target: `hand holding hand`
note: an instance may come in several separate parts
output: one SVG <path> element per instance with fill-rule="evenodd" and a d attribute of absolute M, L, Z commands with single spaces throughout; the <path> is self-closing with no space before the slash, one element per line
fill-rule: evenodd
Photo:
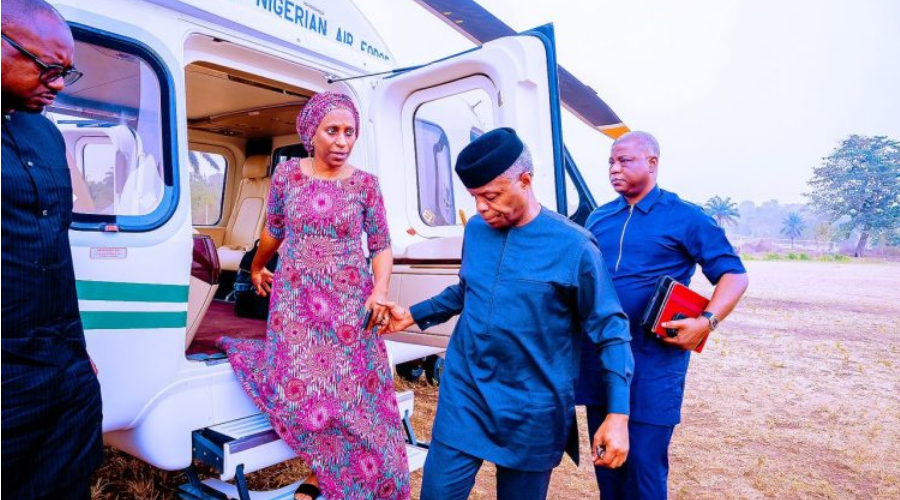
<path fill-rule="evenodd" d="M 366 309 L 372 311 L 370 324 L 364 325 L 364 329 L 369 329 L 378 326 L 383 329 L 385 324 L 387 323 L 390 315 L 388 308 L 383 304 L 386 299 L 384 291 L 373 291 L 365 303 Z"/>
<path fill-rule="evenodd" d="M 594 436 L 591 452 L 592 459 L 595 465 L 613 469 L 619 467 L 626 461 L 629 450 L 628 416 L 621 414 L 609 414 Z M 601 453 L 597 454 L 599 449 Z"/>
<path fill-rule="evenodd" d="M 706 337 L 711 331 L 709 320 L 703 316 L 698 318 L 687 318 L 679 320 L 670 321 L 662 323 L 661 327 L 676 329 L 678 332 L 675 337 L 661 337 L 660 340 L 667 344 L 679 347 L 687 351 L 693 351 Z"/>
<path fill-rule="evenodd" d="M 414 320 L 408 309 L 394 302 L 383 300 L 378 302 L 379 305 L 383 306 L 389 311 L 388 320 L 382 330 L 382 333 L 393 333 L 405 330 L 414 324 Z"/>

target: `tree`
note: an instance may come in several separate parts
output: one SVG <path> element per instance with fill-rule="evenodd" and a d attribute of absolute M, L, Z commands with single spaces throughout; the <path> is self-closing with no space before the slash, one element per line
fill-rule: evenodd
<path fill-rule="evenodd" d="M 826 244 L 828 245 L 827 250 L 830 253 L 833 249 L 835 239 L 837 236 L 835 229 L 832 224 L 826 221 L 822 221 L 814 227 L 813 231 L 816 242 L 822 245 Z"/>
<path fill-rule="evenodd" d="M 707 201 L 704 209 L 710 216 L 714 218 L 719 226 L 724 228 L 727 225 L 735 225 L 740 215 L 736 204 L 731 201 L 730 197 L 723 199 L 717 195 Z"/>
<path fill-rule="evenodd" d="M 873 232 L 870 240 L 873 245 L 886 246 L 894 246 L 892 247 L 900 246 L 900 227 L 895 227 L 893 228 L 886 228 L 879 230 Z"/>
<path fill-rule="evenodd" d="M 783 221 L 781 230 L 781 234 L 791 238 L 791 248 L 793 248 L 794 239 L 802 235 L 806 227 L 805 223 L 801 216 L 796 212 L 790 212 Z"/>
<path fill-rule="evenodd" d="M 854 256 L 862 257 L 868 241 L 873 232 L 896 227 L 900 222 L 900 143 L 883 136 L 870 137 L 851 134 L 830 156 L 823 159 L 823 165 L 814 169 L 814 177 L 809 183 L 815 190 L 808 194 L 813 206 L 822 211 L 848 237 L 854 230 L 860 233 Z"/>
<path fill-rule="evenodd" d="M 224 187 L 224 179 L 221 167 L 209 153 L 203 152 L 189 151 L 189 159 L 191 167 L 190 178 L 192 214 L 192 224 L 207 225 L 215 223 L 220 216 L 220 210 Z M 207 164 L 205 168 L 201 168 L 201 158 Z"/>

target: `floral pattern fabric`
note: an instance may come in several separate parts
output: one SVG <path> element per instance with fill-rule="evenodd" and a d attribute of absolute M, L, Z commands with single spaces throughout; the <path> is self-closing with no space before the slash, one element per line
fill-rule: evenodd
<path fill-rule="evenodd" d="M 364 232 L 370 256 L 390 246 L 382 197 L 376 176 L 356 169 L 348 178 L 337 180 L 310 179 L 301 170 L 298 159 L 279 164 L 273 177 L 268 207 L 267 228 L 272 237 L 283 239 L 273 284 L 266 340 L 222 338 L 219 345 L 225 350 L 242 385 L 260 409 L 268 415 L 273 427 L 291 448 L 310 465 L 318 480 L 325 499 L 408 499 L 409 477 L 405 445 L 384 340 L 361 328 L 365 301 L 372 291 L 373 279 L 361 245 Z"/>

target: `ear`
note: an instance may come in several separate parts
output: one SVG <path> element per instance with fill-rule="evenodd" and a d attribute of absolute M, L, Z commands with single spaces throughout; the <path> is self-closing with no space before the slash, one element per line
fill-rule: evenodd
<path fill-rule="evenodd" d="M 654 174 L 658 173 L 657 172 L 658 164 L 658 157 L 654 156 L 648 156 L 649 171 Z"/>
<path fill-rule="evenodd" d="M 523 189 L 527 189 L 531 187 L 533 174 L 526 172 L 520 175 L 519 181 L 522 185 Z"/>

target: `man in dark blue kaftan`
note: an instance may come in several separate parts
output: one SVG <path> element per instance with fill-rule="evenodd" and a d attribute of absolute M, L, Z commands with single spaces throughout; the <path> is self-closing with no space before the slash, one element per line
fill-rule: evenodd
<path fill-rule="evenodd" d="M 83 329 L 79 314 L 68 232 L 72 217 L 73 196 L 63 137 L 52 123 L 38 113 L 61 89 L 80 75 L 72 67 L 74 44 L 66 22 L 46 2 L 11 0 L 2 7 L 2 83 L 2 307 L 2 497 L 12 499 L 89 499 L 91 475 L 102 459 L 101 408 L 99 384 L 86 351 Z"/>
<path fill-rule="evenodd" d="M 632 366 L 627 319 L 621 309 L 595 241 L 588 232 L 537 203 L 531 190 L 532 170 L 529 152 L 511 129 L 498 129 L 485 134 L 460 152 L 456 171 L 475 199 L 479 214 L 466 223 L 459 283 L 431 299 L 412 306 L 408 311 L 391 303 L 393 320 L 388 331 L 397 331 L 416 323 L 424 330 L 460 314 L 447 351 L 432 442 L 425 465 L 421 499 L 467 499 L 483 459 L 496 463 L 498 499 L 544 499 L 552 470 L 560 463 L 565 450 L 577 461 L 578 443 L 574 409 L 574 387 L 581 357 L 581 336 L 590 338 L 589 357 L 604 369 L 598 376 L 610 402 L 607 419 L 596 434 L 594 444 L 606 450 L 594 463 L 618 468 L 627 456 L 627 419 Z"/>
<path fill-rule="evenodd" d="M 667 498 L 668 448 L 675 426 L 679 420 L 690 353 L 734 308 L 747 286 L 746 270 L 721 229 L 700 207 L 681 200 L 676 194 L 662 190 L 656 184 L 659 150 L 655 137 L 643 132 L 631 132 L 619 138 L 612 147 L 609 172 L 611 183 L 621 197 L 595 210 L 588 219 L 586 226 L 597 238 L 622 306 L 629 317 L 635 368 L 631 391 L 632 410 L 629 422 L 630 452 L 628 462 L 617 470 L 595 468 L 602 500 L 661 500 Z M 678 330 L 677 337 L 661 339 L 641 330 L 640 319 L 660 277 L 667 275 L 688 286 L 697 264 L 716 288 L 706 311 L 699 317 L 670 322 L 664 327 Z M 609 405 L 604 388 L 596 383 L 598 373 L 603 367 L 587 358 L 583 358 L 580 383 L 577 391 L 578 403 L 587 405 L 589 431 L 600 426 Z"/>

